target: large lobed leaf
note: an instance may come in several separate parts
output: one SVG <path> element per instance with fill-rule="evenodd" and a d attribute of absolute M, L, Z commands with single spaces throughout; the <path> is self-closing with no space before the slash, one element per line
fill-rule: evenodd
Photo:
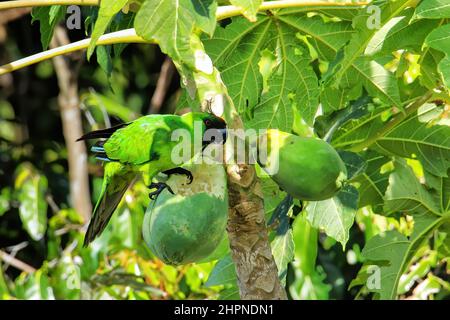
<path fill-rule="evenodd" d="M 217 3 L 212 0 L 203 1 L 195 0 L 145 0 L 136 16 L 134 24 L 137 34 L 149 41 L 156 41 L 159 45 L 162 51 L 179 63 L 184 63 L 193 69 L 195 66 L 195 53 L 191 43 L 191 37 L 196 27 L 209 34 L 214 32 L 216 22 L 215 17 L 215 11 L 217 7 Z"/>
<path fill-rule="evenodd" d="M 397 231 L 389 231 L 371 238 L 363 249 L 362 254 L 366 261 L 360 272 L 367 272 L 367 267 L 374 264 L 378 266 L 379 287 L 368 286 L 369 291 L 375 292 L 380 299 L 395 299 L 397 295 L 399 280 L 415 253 L 432 232 L 447 222 L 449 209 L 450 186 L 448 177 L 427 176 L 428 188 L 421 184 L 410 167 L 402 160 L 396 160 L 395 167 L 389 177 L 389 184 L 384 197 L 385 201 L 384 212 L 389 213 L 404 212 L 412 216 L 414 220 L 414 225 L 411 236 L 407 237 Z M 366 287 L 371 281 L 366 281 Z"/>
<path fill-rule="evenodd" d="M 428 122 L 422 120 L 427 114 L 433 112 L 433 108 L 423 110 L 412 116 L 395 127 L 384 136 L 377 140 L 376 146 L 386 153 L 408 158 L 417 157 L 425 168 L 425 169 L 438 176 L 446 176 L 447 170 L 450 166 L 450 127 L 445 125 L 435 125 L 431 126 Z"/>
<path fill-rule="evenodd" d="M 294 36 L 296 31 L 279 19 L 277 15 L 271 16 L 260 16 L 256 23 L 251 23 L 242 18 L 234 18 L 232 23 L 224 28 L 218 28 L 212 39 L 204 41 L 206 50 L 213 60 L 214 64 L 221 72 L 222 78 L 237 109 L 240 113 L 246 115 L 248 126 L 256 128 L 278 128 L 282 130 L 289 131 L 292 125 L 293 113 L 292 109 L 295 104 L 306 122 L 312 123 L 318 107 L 318 83 L 317 78 L 310 64 L 310 57 L 302 47 L 302 42 Z M 271 53 L 274 58 L 275 66 L 266 75 L 267 85 L 264 89 L 264 80 L 260 70 L 260 65 L 264 53 Z"/>
<path fill-rule="evenodd" d="M 286 15 L 281 15 L 280 20 L 291 26 L 303 35 L 305 35 L 310 43 L 318 53 L 319 58 L 331 62 L 329 67 L 323 78 L 324 83 L 321 96 L 322 103 L 326 109 L 332 109 L 337 110 L 345 107 L 345 102 L 357 98 L 361 93 L 363 86 L 373 97 L 377 97 L 387 104 L 399 106 L 401 103 L 399 89 L 394 74 L 386 70 L 378 61 L 370 59 L 361 54 L 347 61 L 345 58 L 345 52 L 350 50 L 348 47 L 355 36 L 356 31 L 352 28 L 352 24 L 346 21 L 334 22 L 325 22 L 319 17 L 308 18 L 304 16 Z M 340 73 L 338 85 L 333 85 L 333 80 Z M 364 52 L 366 42 L 358 44 L 364 46 L 358 50 Z"/>

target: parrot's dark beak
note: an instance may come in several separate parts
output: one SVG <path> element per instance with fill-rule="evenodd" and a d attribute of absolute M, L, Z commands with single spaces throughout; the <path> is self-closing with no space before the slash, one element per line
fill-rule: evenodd
<path fill-rule="evenodd" d="M 222 136 L 222 144 L 226 144 L 225 143 L 227 139 L 227 129 L 225 128 L 221 129 L 218 129 L 219 133 L 220 132 Z"/>
<path fill-rule="evenodd" d="M 215 144 L 225 144 L 227 137 L 227 129 L 225 128 L 218 129 L 216 128 L 211 128 L 213 129 L 209 129 L 204 133 L 202 142 L 203 150 L 210 144 L 214 143 Z"/>

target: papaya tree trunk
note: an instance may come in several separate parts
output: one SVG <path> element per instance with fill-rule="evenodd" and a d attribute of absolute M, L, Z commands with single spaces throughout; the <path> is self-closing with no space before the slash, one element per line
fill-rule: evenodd
<path fill-rule="evenodd" d="M 227 230 L 230 243 L 231 253 L 236 269 L 241 300 L 282 300 L 287 299 L 286 293 L 279 280 L 277 267 L 273 257 L 267 231 L 265 217 L 263 197 L 259 181 L 253 165 L 245 164 L 232 164 L 227 166 L 229 201 L 229 214 Z M 234 129 L 243 128 L 242 122 L 237 113 L 231 115 L 232 121 L 228 126 Z"/>

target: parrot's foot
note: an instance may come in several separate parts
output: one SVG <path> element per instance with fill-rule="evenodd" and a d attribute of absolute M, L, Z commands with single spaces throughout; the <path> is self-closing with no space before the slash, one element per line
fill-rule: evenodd
<path fill-rule="evenodd" d="M 170 193 L 174 194 L 173 190 L 167 184 L 163 182 L 154 183 L 152 182 L 148 188 L 151 189 L 157 189 L 156 191 L 152 192 L 149 194 L 149 198 L 152 200 L 156 200 L 156 199 L 162 191 L 166 188 Z"/>
<path fill-rule="evenodd" d="M 191 184 L 193 180 L 193 176 L 191 172 L 189 170 L 182 168 L 179 167 L 172 169 L 161 172 L 169 176 L 173 174 L 185 175 L 188 179 L 189 180 L 188 184 Z"/>

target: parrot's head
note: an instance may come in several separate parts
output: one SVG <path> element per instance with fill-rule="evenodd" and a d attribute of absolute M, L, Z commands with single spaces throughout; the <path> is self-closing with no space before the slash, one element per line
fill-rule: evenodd
<path fill-rule="evenodd" d="M 203 148 L 212 143 L 219 144 L 225 144 L 227 137 L 227 126 L 225 120 L 211 113 L 195 112 L 193 114 L 194 121 L 202 121 L 202 128 L 203 132 L 202 141 Z"/>

